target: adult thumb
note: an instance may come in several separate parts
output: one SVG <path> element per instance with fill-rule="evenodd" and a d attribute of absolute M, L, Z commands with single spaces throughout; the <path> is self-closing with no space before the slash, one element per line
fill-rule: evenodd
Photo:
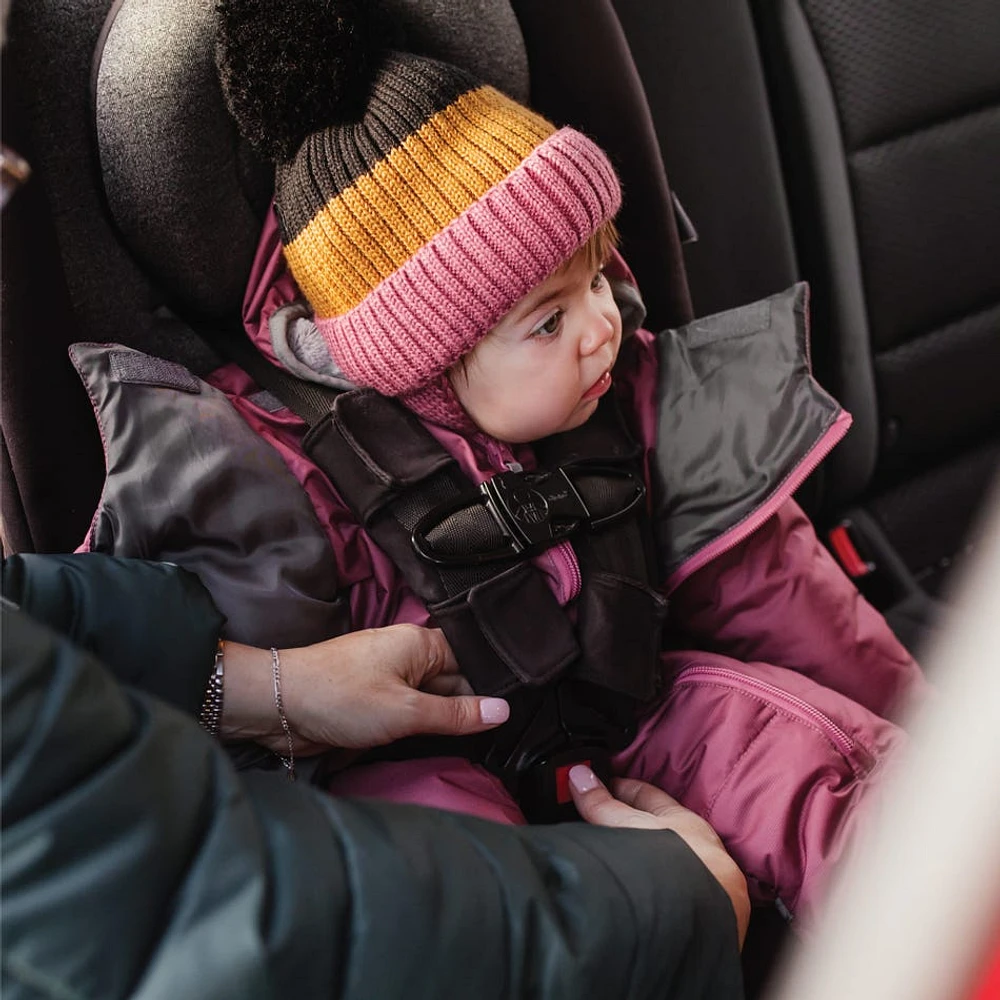
<path fill-rule="evenodd" d="M 413 715 L 411 719 L 410 735 L 428 734 L 447 735 L 466 735 L 485 731 L 494 728 L 507 720 L 510 714 L 509 704 L 504 699 L 463 695 L 450 697 L 421 692 L 412 702 Z"/>
<path fill-rule="evenodd" d="M 650 817 L 615 798 L 609 790 L 588 766 L 580 764 L 572 767 L 568 774 L 570 790 L 575 805 L 582 819 L 591 824 L 614 827 L 651 828 L 655 826 Z"/>

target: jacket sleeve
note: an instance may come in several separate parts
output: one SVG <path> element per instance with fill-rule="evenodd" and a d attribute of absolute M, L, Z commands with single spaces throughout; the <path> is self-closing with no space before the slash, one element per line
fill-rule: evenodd
<path fill-rule="evenodd" d="M 197 577 L 176 565 L 90 553 L 67 555 L 13 555 L 3 561 L 3 595 L 33 617 L 99 657 L 119 680 L 159 697 L 190 714 L 196 715 L 203 701 L 224 619 Z"/>
<path fill-rule="evenodd" d="M 364 998 L 423 997 L 726 998 L 742 996 L 734 919 L 727 897 L 691 852 L 673 834 L 571 825 L 517 829 L 407 806 L 334 800 L 274 773 L 236 774 L 224 754 L 193 721 L 154 699 L 121 688 L 94 658 L 4 605 L 2 844 L 2 988 L 4 997 L 252 997 Z"/>
<path fill-rule="evenodd" d="M 677 628 L 703 647 L 744 660 L 758 660 L 796 670 L 854 700 L 884 718 L 892 718 L 912 700 L 921 698 L 928 688 L 918 665 L 892 632 L 883 617 L 864 598 L 820 542 L 807 516 L 791 499 L 758 530 L 685 580 L 671 595 L 671 615 Z"/>

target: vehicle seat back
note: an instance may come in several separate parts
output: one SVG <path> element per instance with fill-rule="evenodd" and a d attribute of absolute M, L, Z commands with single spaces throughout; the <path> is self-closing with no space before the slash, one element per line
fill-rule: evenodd
<path fill-rule="evenodd" d="M 615 0 L 650 99 L 668 170 L 702 237 L 685 250 L 696 312 L 726 307 L 742 295 L 757 296 L 801 276 L 812 285 L 813 361 L 818 378 L 854 414 L 854 428 L 823 466 L 822 496 L 812 510 L 822 522 L 860 504 L 874 517 L 866 523 L 900 556 L 913 577 L 934 592 L 957 553 L 968 544 L 968 530 L 995 474 L 1000 448 L 1000 188 L 997 169 L 1000 156 L 1000 6 L 992 0 L 970 0 L 943 6 L 931 0 L 767 0 L 734 4 L 717 0 L 661 5 Z M 677 59 L 657 60 L 657 45 L 671 38 Z"/>
<path fill-rule="evenodd" d="M 890 534 L 910 555 L 911 565 L 933 580 L 936 563 L 953 555 L 977 502 L 986 492 L 1000 452 L 1000 178 L 1000 4 L 987 0 L 941 5 L 930 0 L 870 4 L 849 0 L 783 0 L 756 5 L 763 50 L 785 163 L 790 197 L 802 272 L 816 276 L 816 322 L 828 333 L 816 347 L 832 388 L 860 417 L 850 451 L 828 470 L 836 485 L 831 499 L 841 505 L 862 496 Z"/>

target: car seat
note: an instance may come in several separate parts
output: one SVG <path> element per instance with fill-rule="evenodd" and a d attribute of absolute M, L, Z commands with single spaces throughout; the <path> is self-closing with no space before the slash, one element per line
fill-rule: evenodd
<path fill-rule="evenodd" d="M 119 341 L 205 373 L 223 360 L 192 328 L 223 327 L 239 318 L 242 293 L 270 192 L 272 171 L 239 138 L 222 102 L 212 59 L 214 5 L 208 0 L 80 0 L 71 10 L 56 0 L 14 4 L 4 62 L 5 141 L 28 158 L 36 174 L 4 217 L 5 242 L 18 250 L 4 254 L 3 539 L 6 551 L 67 551 L 81 542 L 104 481 L 101 449 L 87 400 L 65 355 L 68 344 L 80 340 Z M 382 0 L 412 50 L 458 62 L 561 123 L 573 120 L 610 151 L 629 195 L 620 220 L 625 252 L 645 291 L 650 313 L 661 326 L 691 319 L 670 193 L 641 86 L 609 0 L 538 3 L 476 0 L 453 12 L 419 0 Z M 560 45 L 549 44 L 558 25 Z"/>
<path fill-rule="evenodd" d="M 862 556 L 856 572 L 883 578 L 881 592 L 868 591 L 881 605 L 913 595 L 940 593 L 946 569 L 969 543 L 969 527 L 995 473 L 1000 455 L 1000 192 L 996 170 L 1000 159 L 1000 7 L 992 0 L 971 0 L 944 6 L 928 0 L 768 0 L 758 3 L 688 0 L 662 5 L 614 0 L 650 100 L 667 168 L 699 231 L 700 242 L 685 246 L 686 267 L 697 313 L 716 311 L 806 278 L 812 286 L 813 345 L 816 374 L 855 416 L 854 428 L 825 464 L 820 493 L 808 500 L 814 517 L 832 527 L 846 516 Z M 664 39 L 670 39 L 671 59 L 662 58 Z"/>
<path fill-rule="evenodd" d="M 67 346 L 76 341 L 118 341 L 205 374 L 226 359 L 210 335 L 239 321 L 244 286 L 271 191 L 271 167 L 257 159 L 237 136 L 213 75 L 213 0 L 33 0 L 15 4 L 4 61 L 5 140 L 31 161 L 35 175 L 4 216 L 4 254 L 3 541 L 6 551 L 69 551 L 83 540 L 104 479 L 103 453 L 89 403 L 67 358 Z M 626 200 L 619 222 L 625 254 L 642 287 L 652 326 L 680 325 L 692 318 L 674 204 L 644 93 L 610 0 L 470 0 L 454 11 L 427 0 L 381 0 L 403 29 L 408 48 L 460 63 L 558 122 L 582 126 L 610 153 L 622 177 Z M 747 953 L 764 970 L 778 926 L 759 918 Z"/>

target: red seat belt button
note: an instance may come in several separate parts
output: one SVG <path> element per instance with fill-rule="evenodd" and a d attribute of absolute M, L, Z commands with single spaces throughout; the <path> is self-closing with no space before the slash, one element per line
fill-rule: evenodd
<path fill-rule="evenodd" d="M 867 575 L 874 571 L 875 566 L 861 557 L 851 538 L 846 524 L 841 524 L 829 531 L 828 536 L 833 550 L 848 576 L 856 579 Z"/>
<path fill-rule="evenodd" d="M 569 772 L 571 768 L 577 764 L 583 764 L 592 768 L 592 761 L 588 759 L 557 767 L 555 773 L 555 787 L 557 804 L 566 804 L 572 801 L 569 782 Z"/>

